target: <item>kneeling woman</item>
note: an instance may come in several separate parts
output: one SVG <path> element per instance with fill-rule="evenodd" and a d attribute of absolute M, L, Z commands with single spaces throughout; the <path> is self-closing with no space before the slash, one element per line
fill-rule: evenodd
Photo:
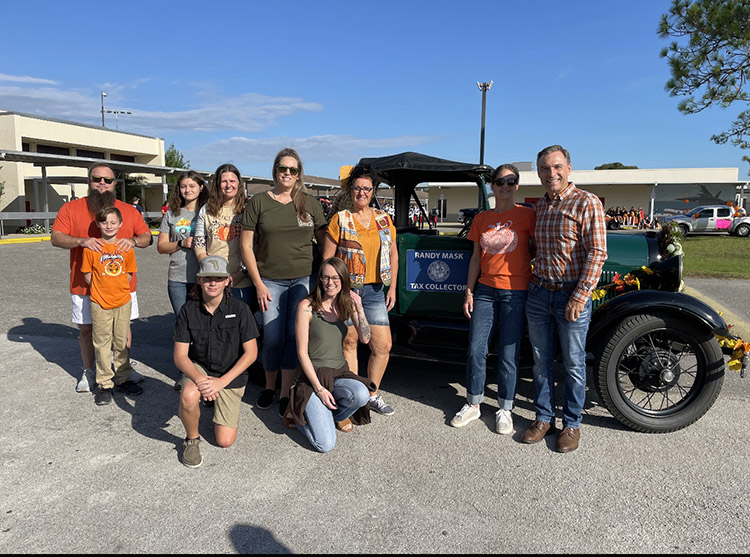
<path fill-rule="evenodd" d="M 350 371 L 343 353 L 343 341 L 347 333 L 346 320 L 351 318 L 357 331 L 360 343 L 368 343 L 370 339 L 370 330 L 359 295 L 351 291 L 349 271 L 342 260 L 336 257 L 325 260 L 321 266 L 315 287 L 311 295 L 298 304 L 295 324 L 297 348 L 301 371 L 291 389 L 289 411 L 298 428 L 319 452 L 329 452 L 334 448 L 336 439 L 336 422 L 343 422 L 344 431 L 350 430 L 352 426 L 346 422 L 351 415 L 357 423 L 367 423 L 369 419 L 368 401 L 373 385 L 366 378 L 356 375 Z"/>

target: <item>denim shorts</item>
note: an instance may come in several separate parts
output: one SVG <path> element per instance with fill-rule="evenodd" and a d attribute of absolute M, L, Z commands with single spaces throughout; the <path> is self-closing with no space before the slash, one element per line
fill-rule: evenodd
<path fill-rule="evenodd" d="M 369 283 L 358 289 L 352 289 L 359 294 L 362 299 L 362 303 L 369 325 L 391 326 L 390 325 L 385 299 L 384 286 L 382 283 Z M 347 326 L 352 325 L 352 321 L 348 319 Z"/>

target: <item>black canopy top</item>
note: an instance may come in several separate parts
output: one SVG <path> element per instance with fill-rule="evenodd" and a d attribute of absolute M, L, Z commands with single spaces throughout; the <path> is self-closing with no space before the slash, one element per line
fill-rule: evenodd
<path fill-rule="evenodd" d="M 362 158 L 359 162 L 363 164 L 368 164 L 378 173 L 382 181 L 392 186 L 404 187 L 408 185 L 412 188 L 421 182 L 477 182 L 482 178 L 487 182 L 493 170 L 492 166 L 458 162 L 434 157 L 414 152 L 405 152 L 403 153 L 375 158 Z"/>

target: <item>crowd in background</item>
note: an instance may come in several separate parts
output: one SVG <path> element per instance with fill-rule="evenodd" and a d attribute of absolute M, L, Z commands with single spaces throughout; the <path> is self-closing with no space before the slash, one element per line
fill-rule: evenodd
<path fill-rule="evenodd" d="M 657 217 L 650 218 L 644 211 L 642 207 L 636 209 L 632 205 L 629 210 L 625 207 L 618 206 L 608 208 L 605 212 L 605 218 L 608 229 L 615 229 L 627 227 L 641 229 L 653 229 L 658 228 L 660 224 Z"/>

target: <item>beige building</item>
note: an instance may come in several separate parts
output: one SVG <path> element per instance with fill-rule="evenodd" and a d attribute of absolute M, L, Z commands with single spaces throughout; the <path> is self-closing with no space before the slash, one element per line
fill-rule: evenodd
<path fill-rule="evenodd" d="M 739 204 L 745 197 L 745 190 L 750 188 L 749 182 L 738 180 L 739 168 L 678 168 L 656 169 L 586 170 L 573 170 L 570 177 L 577 186 L 595 194 L 601 199 L 605 208 L 616 207 L 642 207 L 646 214 L 661 214 L 689 209 L 699 205 L 732 203 Z M 446 200 L 446 221 L 456 221 L 459 209 L 477 206 L 477 186 L 472 183 L 460 184 L 428 183 L 423 186 L 429 193 L 429 208 L 438 207 L 441 196 Z M 543 195 L 545 191 L 535 170 L 522 170 L 531 167 L 531 163 L 516 163 L 520 170 L 520 187 L 515 201 L 533 203 Z M 490 197 L 490 204 L 494 207 L 494 198 Z"/>
<path fill-rule="evenodd" d="M 88 159 L 92 162 L 103 160 L 133 165 L 133 169 L 144 166 L 154 166 L 163 167 L 165 152 L 163 139 L 74 122 L 28 114 L 0 110 L 0 151 L 8 151 L 44 155 L 49 155 L 50 164 L 42 167 L 31 162 L 4 161 L 0 157 L 0 182 L 4 182 L 3 194 L 0 198 L 0 212 L 45 211 L 44 197 L 46 192 L 46 211 L 56 211 L 67 201 L 74 197 L 86 196 L 86 168 L 80 165 L 68 166 L 52 163 L 55 157 L 64 162 L 64 157 L 75 157 Z M 153 197 L 153 209 L 158 210 L 161 205 L 161 193 L 160 188 L 153 192 L 149 191 L 142 203 L 149 203 Z M 141 171 L 147 182 L 152 183 L 162 181 L 155 175 Z M 42 191 L 41 184 L 44 178 L 50 187 Z"/>

